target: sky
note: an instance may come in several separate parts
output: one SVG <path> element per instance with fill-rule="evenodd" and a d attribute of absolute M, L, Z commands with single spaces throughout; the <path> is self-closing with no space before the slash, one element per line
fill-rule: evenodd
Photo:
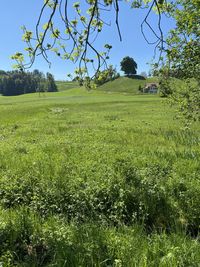
<path fill-rule="evenodd" d="M 151 63 L 154 53 L 154 46 L 147 43 L 142 35 L 140 26 L 148 10 L 131 9 L 129 4 L 124 1 L 120 1 L 120 8 L 119 19 L 122 38 L 122 42 L 120 42 L 115 23 L 115 18 L 114 13 L 111 12 L 106 15 L 105 20 L 112 25 L 110 26 L 106 26 L 103 32 L 96 41 L 97 48 L 106 43 L 113 44 L 108 63 L 117 68 L 117 71 L 120 71 L 120 62 L 124 56 L 132 57 L 137 62 L 138 68 L 137 73 L 139 74 L 144 71 L 148 74 L 150 67 L 148 63 Z M 43 4 L 43 0 L 8 0 L 6 1 L 1 1 L 0 18 L 0 32 L 1 36 L 0 49 L 0 69 L 5 70 L 11 70 L 14 63 L 10 57 L 16 52 L 23 52 L 26 45 L 22 42 L 22 33 L 21 26 L 25 25 L 27 29 L 34 30 L 40 10 Z M 46 61 L 42 57 L 37 57 L 32 69 L 38 69 L 44 72 L 51 72 L 57 80 L 66 80 L 68 73 L 73 73 L 75 67 L 74 64 L 69 61 L 60 59 L 52 54 L 50 58 L 52 64 L 50 70 Z M 162 29 L 165 35 L 174 26 L 173 21 L 163 16 L 162 21 Z M 156 31 L 157 29 L 157 14 L 152 14 L 149 21 Z M 150 41 L 156 40 L 151 33 L 146 27 L 145 31 L 146 35 Z M 71 0 L 71 7 L 75 1 Z M 85 1 L 79 1 L 83 3 Z"/>

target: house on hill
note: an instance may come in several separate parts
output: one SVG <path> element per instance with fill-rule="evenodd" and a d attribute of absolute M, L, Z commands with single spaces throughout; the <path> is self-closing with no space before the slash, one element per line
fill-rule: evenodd
<path fill-rule="evenodd" d="M 157 94 L 158 92 L 158 83 L 147 83 L 143 89 L 143 93 Z"/>

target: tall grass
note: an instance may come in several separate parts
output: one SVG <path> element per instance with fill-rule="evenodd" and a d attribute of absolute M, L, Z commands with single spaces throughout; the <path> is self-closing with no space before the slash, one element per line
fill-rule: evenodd
<path fill-rule="evenodd" d="M 200 259 L 200 246 L 198 241 L 200 220 L 200 187 L 199 183 L 200 175 L 199 125 L 195 125 L 190 131 L 181 130 L 181 126 L 174 118 L 174 111 L 170 109 L 156 96 L 129 96 L 118 94 L 108 94 L 100 92 L 87 92 L 81 89 L 70 89 L 65 92 L 52 93 L 41 97 L 36 94 L 10 98 L 0 97 L 1 130 L 0 137 L 0 260 L 4 266 L 154 266 L 198 266 Z"/>

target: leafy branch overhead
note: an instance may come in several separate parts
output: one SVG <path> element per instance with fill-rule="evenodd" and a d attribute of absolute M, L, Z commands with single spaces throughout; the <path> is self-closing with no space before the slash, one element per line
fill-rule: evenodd
<path fill-rule="evenodd" d="M 36 56 L 40 55 L 48 62 L 49 66 L 51 63 L 48 57 L 48 51 L 54 52 L 59 57 L 73 62 L 78 64 L 78 67 L 75 72 L 82 78 L 90 75 L 88 69 L 93 70 L 92 73 L 97 74 L 101 68 L 107 68 L 107 59 L 109 59 L 109 53 L 112 48 L 112 44 L 105 44 L 101 51 L 96 46 L 95 42 L 98 36 L 103 30 L 105 26 L 111 26 L 111 22 L 104 19 L 109 11 L 113 18 L 117 29 L 120 41 L 122 40 L 119 20 L 120 4 L 121 0 L 87 0 L 80 2 L 65 0 L 45 0 L 39 14 L 34 32 L 29 30 L 24 26 L 22 27 L 23 33 L 23 40 L 28 46 L 24 49 L 27 51 L 30 61 L 25 63 L 23 55 L 20 53 L 16 53 L 12 58 L 17 61 L 16 68 L 23 69 L 30 68 L 34 63 Z M 170 6 L 167 2 L 167 0 L 159 0 L 147 1 L 137 0 L 131 2 L 131 8 L 147 8 L 147 13 L 141 25 L 142 32 L 146 40 L 148 41 L 144 33 L 144 24 L 152 31 L 156 38 L 154 44 L 156 48 L 160 46 L 161 50 L 163 46 L 163 36 L 161 28 L 161 13 L 170 11 Z M 153 29 L 148 21 L 149 14 L 154 9 L 158 14 L 158 33 Z"/>
<path fill-rule="evenodd" d="M 168 81 L 168 94 L 170 91 L 172 102 L 176 104 L 181 115 L 186 118 L 187 124 L 193 121 L 200 121 L 200 2 L 197 0 L 182 0 L 177 3 L 181 4 L 181 8 L 175 9 L 172 15 L 177 25 L 171 30 L 167 39 L 166 40 L 166 56 L 163 61 L 163 66 L 161 75 L 163 80 Z M 182 85 L 177 89 L 173 82 L 169 91 L 169 77 L 174 77 L 183 80 Z"/>

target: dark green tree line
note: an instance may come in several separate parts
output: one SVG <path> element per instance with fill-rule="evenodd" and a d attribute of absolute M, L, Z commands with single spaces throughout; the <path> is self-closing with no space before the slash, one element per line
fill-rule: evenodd
<path fill-rule="evenodd" d="M 46 75 L 38 70 L 35 70 L 32 72 L 8 71 L 8 72 L 1 71 L 0 80 L 0 92 L 2 95 L 9 96 L 24 94 L 28 93 L 41 92 L 53 92 L 57 91 L 57 86 L 56 86 L 54 78 L 52 74 L 48 73 Z"/>

